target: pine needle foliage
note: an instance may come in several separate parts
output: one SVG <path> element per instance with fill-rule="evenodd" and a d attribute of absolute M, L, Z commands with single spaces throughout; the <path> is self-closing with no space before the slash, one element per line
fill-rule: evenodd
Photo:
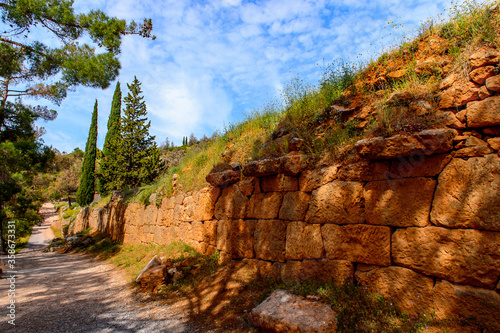
<path fill-rule="evenodd" d="M 81 178 L 77 193 L 76 199 L 80 206 L 87 206 L 92 202 L 94 197 L 95 169 L 97 149 L 96 145 L 97 141 L 97 129 L 98 107 L 98 103 L 96 99 L 90 129 L 85 152 Z"/>
<path fill-rule="evenodd" d="M 141 84 L 135 76 L 132 84 L 127 84 L 129 91 L 128 95 L 124 99 L 125 105 L 124 114 L 121 120 L 121 146 L 120 150 L 122 166 L 121 178 L 125 187 L 137 187 L 144 183 L 151 183 L 157 176 L 161 168 L 160 152 L 154 140 L 156 137 L 149 134 L 150 123 L 147 119 L 147 110 L 141 88 Z"/>
<path fill-rule="evenodd" d="M 98 192 L 102 194 L 107 194 L 116 187 L 115 181 L 117 178 L 117 174 L 119 171 L 119 146 L 116 145 L 120 140 L 121 97 L 120 83 L 118 82 L 115 89 L 112 102 L 111 111 L 108 120 L 107 128 L 108 128 L 103 148 L 103 156 L 100 162 L 100 167 L 98 181 Z"/>

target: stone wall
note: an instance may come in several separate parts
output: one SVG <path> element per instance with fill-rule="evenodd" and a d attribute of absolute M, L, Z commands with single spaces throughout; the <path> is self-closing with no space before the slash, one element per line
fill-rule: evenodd
<path fill-rule="evenodd" d="M 127 205 L 115 200 L 103 208 L 82 210 L 77 219 L 76 229 L 92 228 L 106 232 L 115 239 L 126 244 L 168 243 L 174 241 L 184 241 L 203 253 L 210 254 L 219 249 L 222 260 L 244 259 L 268 275 L 285 279 L 310 279 L 331 280 L 341 283 L 353 279 L 373 290 L 393 299 L 400 308 L 413 316 L 424 311 L 428 314 L 434 312 L 437 318 L 472 317 L 495 330 L 500 330 L 500 98 L 500 77 L 488 70 L 491 63 L 499 60 L 483 50 L 484 55 L 471 55 L 471 74 L 468 83 L 453 85 L 458 78 L 444 79 L 453 82 L 442 86 L 440 113 L 449 120 L 447 128 L 422 131 L 414 134 L 361 140 L 355 146 L 360 157 L 357 162 L 308 169 L 307 156 L 293 153 L 277 158 L 251 162 L 240 170 L 228 170 L 206 177 L 213 185 L 198 191 L 163 199 L 160 206 L 132 204 Z M 465 84 L 473 91 L 467 98 L 455 97 L 463 92 L 457 88 Z"/>

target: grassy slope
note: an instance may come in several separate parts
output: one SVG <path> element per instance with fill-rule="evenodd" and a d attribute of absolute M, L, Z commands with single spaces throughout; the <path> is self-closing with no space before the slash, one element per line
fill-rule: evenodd
<path fill-rule="evenodd" d="M 400 132 L 413 132 L 432 127 L 439 127 L 439 118 L 434 112 L 418 116 L 411 101 L 425 101 L 432 110 L 437 110 L 438 87 L 443 77 L 450 72 L 462 73 L 471 50 L 485 44 L 498 47 L 499 10 L 490 11 L 491 2 L 481 5 L 468 2 L 460 6 L 456 5 L 451 11 L 452 20 L 445 22 L 437 22 L 430 20 L 422 25 L 419 35 L 413 40 L 405 40 L 380 56 L 377 60 L 358 66 L 343 62 L 336 62 L 327 67 L 317 87 L 310 85 L 297 78 L 291 81 L 284 89 L 279 100 L 274 100 L 256 110 L 243 121 L 235 124 L 230 124 L 218 138 L 188 148 L 187 153 L 178 165 L 169 169 L 153 184 L 143 187 L 132 200 L 147 203 L 150 195 L 155 192 L 160 194 L 157 199 L 172 194 L 172 176 L 177 173 L 184 192 L 199 189 L 206 185 L 205 176 L 216 166 L 233 162 L 244 164 L 263 155 L 262 144 L 272 139 L 273 132 L 277 129 L 296 133 L 303 141 L 302 152 L 318 156 L 327 156 L 329 160 L 340 160 L 349 158 L 352 145 L 360 138 L 377 135 L 387 136 Z M 355 109 L 347 119 L 332 109 L 331 104 Z M 405 102 L 399 104 L 390 98 L 395 92 L 407 92 L 409 96 Z M 433 59 L 438 61 L 426 67 L 418 64 Z M 447 66 L 438 65 L 439 60 Z"/>

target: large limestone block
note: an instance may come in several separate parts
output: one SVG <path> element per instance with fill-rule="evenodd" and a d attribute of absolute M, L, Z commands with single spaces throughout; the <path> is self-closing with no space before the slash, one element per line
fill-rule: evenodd
<path fill-rule="evenodd" d="M 163 206 L 158 210 L 158 216 L 157 220 L 159 225 L 170 226 L 174 224 L 174 210 L 172 209 L 164 209 Z"/>
<path fill-rule="evenodd" d="M 364 209 L 363 184 L 359 182 L 334 181 L 320 187 L 312 192 L 312 194 L 305 220 L 310 223 L 360 224 L 364 222 Z"/>
<path fill-rule="evenodd" d="M 254 220 L 224 220 L 218 221 L 217 230 L 217 249 L 223 251 L 228 254 L 233 258 L 254 258 L 254 233 L 256 221 Z"/>
<path fill-rule="evenodd" d="M 462 106 L 468 103 L 479 99 L 479 85 L 473 82 L 468 81 L 463 79 L 457 81 L 449 88 L 443 91 L 440 96 L 439 104 L 439 108 L 442 109 L 453 108 Z"/>
<path fill-rule="evenodd" d="M 390 178 L 395 179 L 399 178 L 418 177 L 434 177 L 440 174 L 444 168 L 451 160 L 452 156 L 448 154 L 438 154 L 430 156 L 420 155 L 414 155 L 406 157 L 402 157 L 392 162 L 391 165 L 390 172 L 386 175 L 386 179 Z"/>
<path fill-rule="evenodd" d="M 395 264 L 410 268 L 421 273 L 445 279 L 453 282 L 478 286 L 494 289 L 500 276 L 500 233 L 496 232 L 474 230 L 470 229 L 448 229 L 430 226 L 432 227 L 399 229 L 392 235 L 392 256 Z"/>
<path fill-rule="evenodd" d="M 337 172 L 339 168 L 339 165 L 334 165 L 312 170 L 306 170 L 301 173 L 299 179 L 299 187 L 300 191 L 306 192 L 310 192 L 323 185 L 332 181 L 337 178 Z"/>
<path fill-rule="evenodd" d="M 246 216 L 247 218 L 262 219 L 273 219 L 277 218 L 284 194 L 279 192 L 272 192 L 268 193 L 262 193 L 254 194 L 250 199 L 247 210 Z"/>
<path fill-rule="evenodd" d="M 496 92 L 500 92 L 500 75 L 496 75 L 496 76 L 486 79 L 485 84 L 486 84 L 485 86 L 488 91 Z"/>
<path fill-rule="evenodd" d="M 221 189 L 217 187 L 206 187 L 198 191 L 193 194 L 194 200 L 194 214 L 193 219 L 196 221 L 205 221 L 210 220 L 214 217 L 214 213 L 215 205 L 221 193 Z"/>
<path fill-rule="evenodd" d="M 323 242 L 321 234 L 321 226 L 318 224 L 309 224 L 302 222 L 292 222 L 287 225 L 286 240 L 286 260 L 296 260 L 320 258 L 323 258 Z"/>
<path fill-rule="evenodd" d="M 385 162 L 365 160 L 350 164 L 344 165 L 339 169 L 338 174 L 338 179 L 344 181 L 363 181 L 361 182 L 370 181 L 381 180 L 386 179 L 386 175 L 389 170 L 389 163 Z"/>
<path fill-rule="evenodd" d="M 255 230 L 255 246 L 254 246 L 256 258 L 270 261 L 285 262 L 286 229 L 286 223 L 279 220 L 258 220 Z"/>
<path fill-rule="evenodd" d="M 324 224 L 321 229 L 327 259 L 334 259 L 347 260 L 354 262 L 384 266 L 389 266 L 391 263 L 391 231 L 390 227 L 383 226 L 361 225 L 350 225 L 340 226 L 332 224 Z"/>
<path fill-rule="evenodd" d="M 282 174 L 273 176 L 269 176 L 261 178 L 261 188 L 263 192 L 278 192 L 282 191 L 286 192 L 297 191 L 298 189 L 298 181 L 297 177 L 289 176 Z"/>
<path fill-rule="evenodd" d="M 467 160 L 453 159 L 439 176 L 431 213 L 431 222 L 435 225 L 454 228 L 470 228 L 500 231 L 500 158 L 496 155 L 488 155 L 484 157 L 475 157 Z"/>
<path fill-rule="evenodd" d="M 437 282 L 434 288 L 434 302 L 435 314 L 438 319 L 457 319 L 462 318 L 473 319 L 481 327 L 486 328 L 485 332 L 500 332 L 500 294 L 494 291 L 470 286 L 456 285 L 444 280 Z"/>
<path fill-rule="evenodd" d="M 199 242 L 203 242 L 204 240 L 204 226 L 202 222 L 192 222 L 192 230 L 191 237 L 192 235 L 192 240 Z"/>
<path fill-rule="evenodd" d="M 337 323 L 336 314 L 328 305 L 322 303 L 305 300 L 284 290 L 275 290 L 266 300 L 250 312 L 249 318 L 254 325 L 266 330 L 270 330 L 273 332 L 295 332 L 300 333 L 313 332 L 320 333 L 335 332 Z"/>
<path fill-rule="evenodd" d="M 457 134 L 457 130 L 446 128 L 448 129 L 430 129 L 419 132 L 412 135 L 400 134 L 387 138 L 378 137 L 369 139 L 362 139 L 355 144 L 355 148 L 360 156 L 371 159 L 388 159 L 397 158 L 402 156 L 421 155 L 431 155 L 450 151 L 453 147 L 453 139 Z"/>
<path fill-rule="evenodd" d="M 430 224 L 429 220 L 429 216 L 436 183 L 435 179 L 423 178 L 409 178 L 403 179 L 371 182 L 366 185 L 364 189 L 365 205 L 365 216 L 368 224 L 395 226 L 399 227 L 416 226 L 422 227 Z"/>
<path fill-rule="evenodd" d="M 499 53 L 497 49 L 487 46 L 483 46 L 474 52 L 469 58 L 469 64 L 472 70 L 477 68 L 490 65 L 498 65 L 499 61 Z"/>
<path fill-rule="evenodd" d="M 157 208 L 155 204 L 151 204 L 145 207 L 144 214 L 145 223 L 148 225 L 153 225 L 157 223 L 158 211 L 158 206 Z"/>
<path fill-rule="evenodd" d="M 406 313 L 415 318 L 420 316 L 424 311 L 428 316 L 433 309 L 433 295 L 434 279 L 415 272 L 406 268 L 395 266 L 383 267 L 363 265 L 358 265 L 355 275 L 357 282 L 368 288 L 372 292 L 379 293 L 397 306 L 401 311 Z"/>
<path fill-rule="evenodd" d="M 223 170 L 225 171 L 215 172 L 210 172 L 205 178 L 208 183 L 215 187 L 224 186 L 238 182 L 241 178 L 241 171 L 239 170 Z"/>
<path fill-rule="evenodd" d="M 334 260 L 323 259 L 319 260 L 305 260 L 301 261 L 289 260 L 280 267 L 280 276 L 283 281 L 303 281 L 310 280 L 326 282 L 332 282 L 339 286 L 343 285 L 349 281 L 352 281 L 354 274 L 354 265 L 352 262 L 345 260 Z"/>
<path fill-rule="evenodd" d="M 248 203 L 249 199 L 241 193 L 238 186 L 234 185 L 231 185 L 224 188 L 222 192 L 215 205 L 215 209 L 214 213 L 216 219 L 220 220 L 225 219 L 237 219 L 244 218 Z"/>
<path fill-rule="evenodd" d="M 480 101 L 468 103 L 466 111 L 467 123 L 468 127 L 484 127 L 491 126 L 500 125 L 500 96 L 493 96 Z"/>
<path fill-rule="evenodd" d="M 303 192 L 289 192 L 284 195 L 283 202 L 279 214 L 279 218 L 285 220 L 300 221 L 304 220 L 309 204 L 310 199 L 311 195 L 307 193 Z"/>
<path fill-rule="evenodd" d="M 204 238 L 203 241 L 208 244 L 214 246 L 217 244 L 217 222 L 216 220 L 212 220 L 210 221 L 205 221 L 203 224 L 203 234 Z"/>

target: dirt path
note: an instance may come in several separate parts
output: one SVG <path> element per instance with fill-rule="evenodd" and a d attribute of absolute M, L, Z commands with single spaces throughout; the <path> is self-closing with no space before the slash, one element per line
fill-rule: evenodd
<path fill-rule="evenodd" d="M 5 271 L 0 280 L 0 332 L 41 332 L 45 333 L 60 332 L 199 332 L 189 324 L 188 318 L 180 308 L 162 306 L 153 301 L 148 301 L 142 296 L 133 294 L 129 283 L 116 268 L 101 261 L 81 255 L 50 253 L 42 253 L 41 249 L 51 236 L 49 227 L 55 217 L 53 206 L 45 205 L 42 211 L 46 218 L 46 222 L 35 230 L 26 249 L 16 256 L 15 297 L 9 297 L 10 282 Z M 10 325 L 7 306 L 15 299 L 15 326 Z"/>

